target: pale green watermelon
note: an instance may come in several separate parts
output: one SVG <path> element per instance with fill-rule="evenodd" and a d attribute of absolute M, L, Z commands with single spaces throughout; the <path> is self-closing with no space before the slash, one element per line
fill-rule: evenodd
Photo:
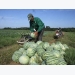
<path fill-rule="evenodd" d="M 30 58 L 29 65 L 38 65 L 37 61 L 36 56 L 33 56 Z"/>
<path fill-rule="evenodd" d="M 32 38 L 36 38 L 36 37 L 33 31 L 30 35 Z"/>
<path fill-rule="evenodd" d="M 19 51 L 23 53 L 25 50 L 24 48 L 20 48 Z"/>
<path fill-rule="evenodd" d="M 27 51 L 24 51 L 22 55 L 27 55 Z"/>
<path fill-rule="evenodd" d="M 20 55 L 19 62 L 24 65 L 28 65 L 29 63 L 29 57 L 25 55 L 22 55 L 21 57 Z"/>
<path fill-rule="evenodd" d="M 39 45 L 44 42 L 40 41 L 37 41 L 36 44 Z"/>
<path fill-rule="evenodd" d="M 34 48 L 29 47 L 27 50 L 27 55 L 30 57 L 34 56 L 36 51 Z"/>
<path fill-rule="evenodd" d="M 46 51 L 52 51 L 53 49 L 53 47 L 52 46 L 48 46 L 46 49 Z"/>
<path fill-rule="evenodd" d="M 19 61 L 19 58 L 22 54 L 23 53 L 19 51 L 15 51 L 12 56 L 12 60 L 16 62 L 19 62 L 18 59 Z"/>
<path fill-rule="evenodd" d="M 43 45 L 44 50 L 45 49 L 51 45 L 47 42 L 44 42 Z"/>

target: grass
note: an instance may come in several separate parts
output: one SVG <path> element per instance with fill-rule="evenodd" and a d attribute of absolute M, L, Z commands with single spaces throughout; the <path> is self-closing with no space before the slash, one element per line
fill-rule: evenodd
<path fill-rule="evenodd" d="M 0 48 L 2 48 L 6 46 L 10 46 L 11 45 L 16 44 L 16 40 L 18 40 L 21 36 L 21 34 L 24 34 L 28 32 L 28 29 L 27 31 L 25 30 L 0 30 Z"/>
<path fill-rule="evenodd" d="M 71 48 L 71 46 L 69 50 L 66 50 L 66 53 L 64 57 L 66 62 L 67 62 L 68 65 L 75 65 L 75 48 Z"/>
<path fill-rule="evenodd" d="M 30 32 L 27 30 L 0 30 L 0 64 L 3 65 L 10 64 L 12 61 L 11 57 L 12 57 L 13 52 L 20 48 L 21 46 L 17 44 L 16 45 L 16 41 L 21 37 L 21 34 L 24 34 Z M 65 32 L 65 33 L 64 37 L 63 37 L 57 40 L 60 41 L 62 43 L 64 43 L 68 45 L 70 47 L 68 48 L 70 49 L 66 50 L 66 54 L 65 54 L 64 58 L 68 65 L 75 65 L 75 33 L 73 32 Z M 53 43 L 54 42 L 53 35 L 54 35 L 54 31 L 46 31 L 44 32 L 43 41 L 48 41 L 46 42 Z"/>

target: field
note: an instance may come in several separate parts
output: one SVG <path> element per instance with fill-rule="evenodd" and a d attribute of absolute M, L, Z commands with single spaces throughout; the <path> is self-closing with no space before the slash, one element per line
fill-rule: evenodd
<path fill-rule="evenodd" d="M 16 42 L 19 38 L 20 40 L 21 34 L 29 33 L 29 30 L 0 30 L 0 65 L 18 65 L 18 63 L 13 62 L 11 58 L 14 51 L 18 50 L 18 49 L 22 46 L 16 43 Z M 64 37 L 61 38 L 56 41 L 60 41 L 62 43 L 64 43 L 68 45 L 69 46 L 69 50 L 66 50 L 66 53 L 64 57 L 65 57 L 65 61 L 66 61 L 68 65 L 75 65 L 75 32 L 64 32 Z M 43 37 L 43 41 L 47 41 L 47 42 L 51 43 L 55 42 L 54 38 L 53 40 L 54 31 L 45 31 Z"/>

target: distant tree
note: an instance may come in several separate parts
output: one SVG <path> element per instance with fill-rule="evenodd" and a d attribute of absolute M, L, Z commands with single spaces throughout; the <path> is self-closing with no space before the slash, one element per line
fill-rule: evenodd
<path fill-rule="evenodd" d="M 3 29 L 11 29 L 11 27 L 6 27 Z"/>
<path fill-rule="evenodd" d="M 46 26 L 46 28 L 50 28 L 50 26 Z"/>

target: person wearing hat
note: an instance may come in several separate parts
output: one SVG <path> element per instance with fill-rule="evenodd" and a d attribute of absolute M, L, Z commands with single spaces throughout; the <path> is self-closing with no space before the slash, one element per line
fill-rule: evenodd
<path fill-rule="evenodd" d="M 28 13 L 28 17 L 27 15 L 29 22 L 30 26 L 30 30 L 32 33 L 33 31 L 36 37 L 35 42 L 40 41 L 42 41 L 42 38 L 44 31 L 45 26 L 41 19 L 37 17 L 35 17 L 30 13 L 29 15 Z"/>

